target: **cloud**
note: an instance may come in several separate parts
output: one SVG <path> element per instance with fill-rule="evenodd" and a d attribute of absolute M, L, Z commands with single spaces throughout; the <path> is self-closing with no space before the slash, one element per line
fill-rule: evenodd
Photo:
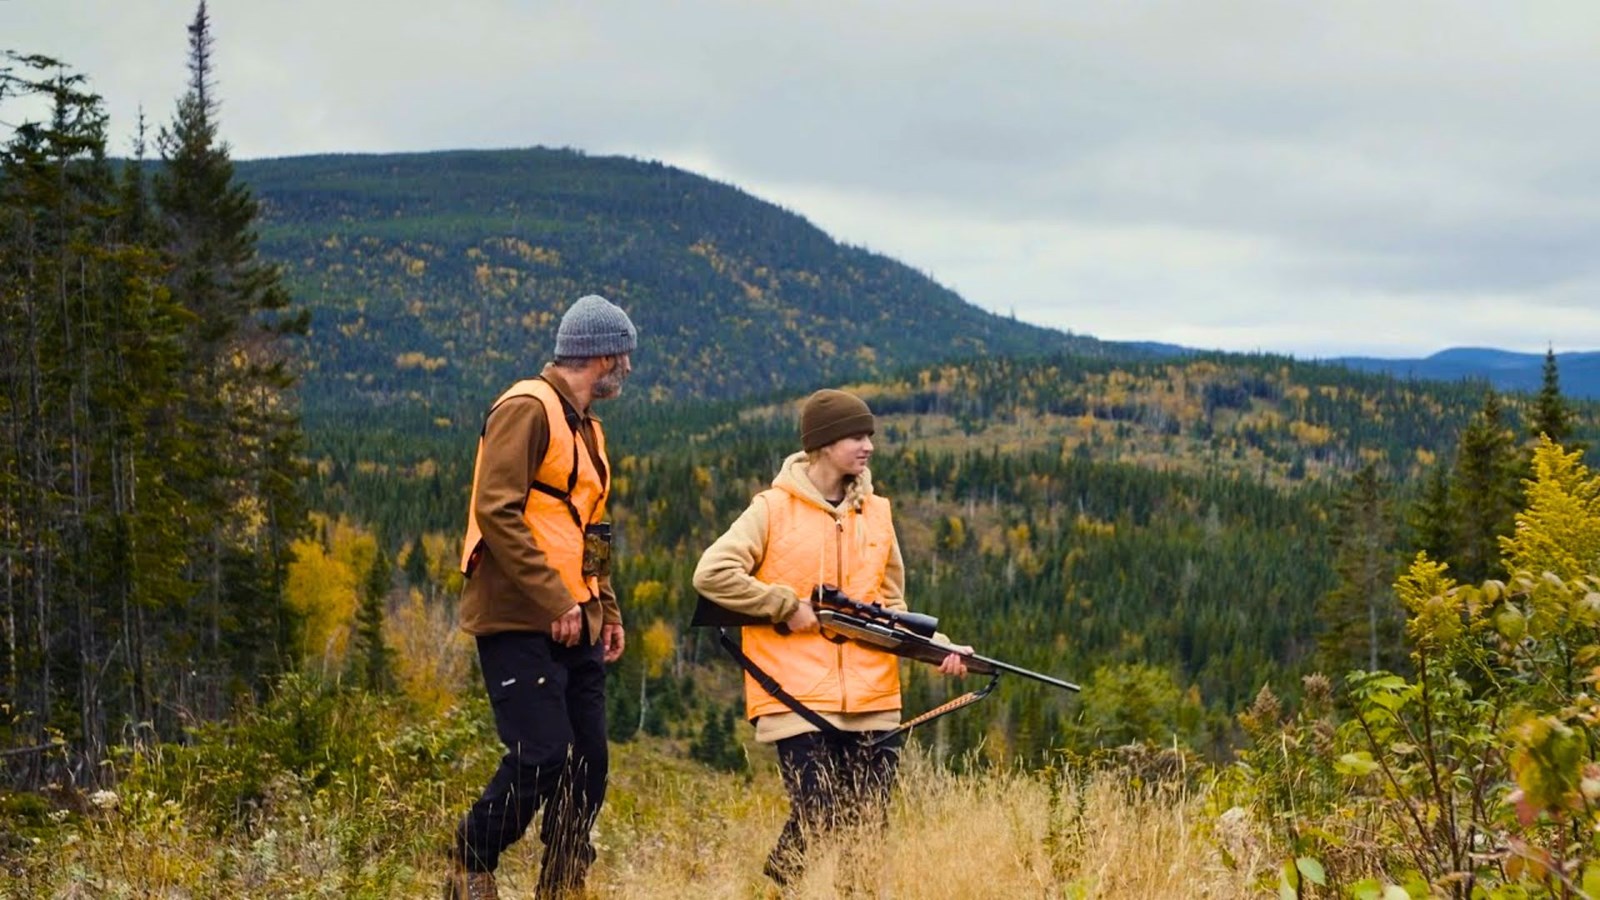
<path fill-rule="evenodd" d="M 897 256 L 987 308 L 1086 333 L 1315 354 L 1337 348 L 1421 353 L 1459 342 L 1540 350 L 1555 335 L 1577 350 L 1600 346 L 1600 325 L 1588 311 L 1599 274 L 1592 250 L 1600 236 L 1600 120 L 1591 111 L 1600 83 L 1600 5 L 1581 3 L 1470 4 L 1448 2 L 1296 4 L 1235 0 L 1124 3 L 910 0 L 855 4 L 703 0 L 684 4 L 470 1 L 453 3 L 212 0 L 225 134 L 239 156 L 547 145 L 665 160 L 738 185 L 800 212 L 841 238 Z M 125 134 L 137 103 L 161 121 L 182 88 L 186 1 L 0 0 L 0 31 L 28 49 L 60 53 L 93 77 Z"/>

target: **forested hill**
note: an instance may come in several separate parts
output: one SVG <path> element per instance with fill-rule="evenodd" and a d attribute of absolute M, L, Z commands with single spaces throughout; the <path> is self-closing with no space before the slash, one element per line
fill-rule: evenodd
<path fill-rule="evenodd" d="M 908 266 L 860 248 L 840 244 L 801 217 L 734 188 L 660 163 L 547 149 L 387 155 L 337 155 L 240 162 L 237 171 L 262 203 L 261 251 L 282 266 L 289 288 L 313 313 L 304 400 L 312 410 L 409 400 L 447 409 L 459 399 L 473 405 L 548 359 L 560 311 L 583 293 L 598 292 L 624 305 L 640 329 L 642 344 L 635 357 L 636 383 L 656 400 L 727 397 L 842 381 L 942 359 L 1062 351 L 1103 354 L 1106 345 L 987 313 Z"/>
<path fill-rule="evenodd" d="M 1518 353 L 1486 348 L 1452 348 L 1421 359 L 1389 359 L 1366 357 L 1349 357 L 1329 360 L 1356 370 L 1387 373 L 1402 378 L 1423 378 L 1448 381 L 1478 379 L 1493 385 L 1499 390 L 1533 392 L 1540 388 L 1545 360 L 1544 354 Z M 1591 399 L 1600 399 L 1600 352 L 1560 352 L 1554 356 L 1559 366 L 1563 392 L 1570 396 Z"/>

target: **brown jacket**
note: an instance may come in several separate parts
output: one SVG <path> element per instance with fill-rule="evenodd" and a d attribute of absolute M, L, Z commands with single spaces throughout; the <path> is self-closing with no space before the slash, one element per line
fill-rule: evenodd
<path fill-rule="evenodd" d="M 471 502 L 485 548 L 464 589 L 460 610 L 461 627 L 470 634 L 481 635 L 509 631 L 549 632 L 550 624 L 577 602 L 533 539 L 522 513 L 529 489 L 548 449 L 550 432 L 543 406 L 536 397 L 511 397 L 493 410 L 486 421 L 477 475 L 477 491 Z M 602 623 L 621 622 L 619 604 L 609 579 L 601 579 L 599 602 L 583 604 L 588 640 L 598 641 Z M 609 464 L 595 447 L 593 414 L 581 409 L 580 432 L 597 468 L 609 478 Z M 547 365 L 541 374 L 570 406 L 576 407 L 570 387 L 558 368 Z"/>

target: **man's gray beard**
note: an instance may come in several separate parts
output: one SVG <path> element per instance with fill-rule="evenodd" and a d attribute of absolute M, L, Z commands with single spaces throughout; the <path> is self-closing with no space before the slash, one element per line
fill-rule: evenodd
<path fill-rule="evenodd" d="M 608 373 L 597 380 L 592 389 L 592 395 L 597 399 L 607 399 L 615 397 L 619 394 L 627 375 L 618 369 Z"/>

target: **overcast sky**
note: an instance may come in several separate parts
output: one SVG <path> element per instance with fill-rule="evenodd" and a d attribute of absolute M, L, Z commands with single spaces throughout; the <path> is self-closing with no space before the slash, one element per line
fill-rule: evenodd
<path fill-rule="evenodd" d="M 211 0 L 223 134 L 239 159 L 339 151 L 377 152 L 548 145 L 663 161 L 731 183 L 802 214 L 839 239 L 899 258 L 994 312 L 1097 337 L 1318 356 L 1420 356 L 1451 346 L 1491 346 L 1532 352 L 1600 349 L 1600 2 L 1571 2 L 1078 2 L 754 0 L 720 2 L 480 0 Z M 89 76 L 112 118 L 116 153 L 126 153 L 140 106 L 154 125 L 166 122 L 182 89 L 191 0 L 0 0 L 0 48 L 55 55 Z M 14 122 L 18 108 L 0 106 L 0 122 Z"/>

